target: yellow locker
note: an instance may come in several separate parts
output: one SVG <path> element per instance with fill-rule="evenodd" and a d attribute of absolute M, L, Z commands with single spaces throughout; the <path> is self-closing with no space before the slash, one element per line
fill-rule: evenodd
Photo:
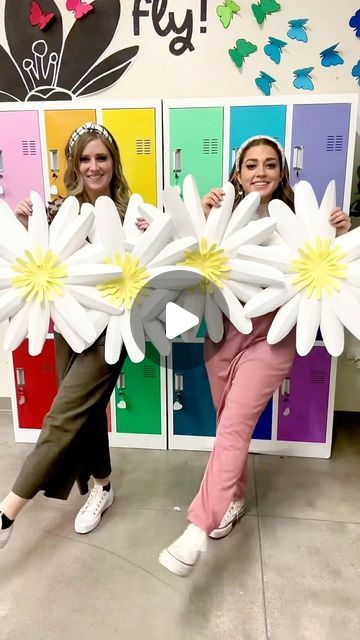
<path fill-rule="evenodd" d="M 156 141 L 155 108 L 121 108 L 119 109 L 103 109 L 102 114 L 102 122 L 113 134 L 118 144 L 120 151 L 124 173 L 133 193 L 139 193 L 145 201 L 157 205 L 156 156 Z"/>
<path fill-rule="evenodd" d="M 50 185 L 56 185 L 59 194 L 65 196 L 66 192 L 63 181 L 63 177 L 66 165 L 64 149 L 67 141 L 74 130 L 85 122 L 96 122 L 96 113 L 95 109 L 71 109 L 67 110 L 53 110 L 45 111 L 45 121 L 47 148 L 49 156 L 49 179 Z"/>

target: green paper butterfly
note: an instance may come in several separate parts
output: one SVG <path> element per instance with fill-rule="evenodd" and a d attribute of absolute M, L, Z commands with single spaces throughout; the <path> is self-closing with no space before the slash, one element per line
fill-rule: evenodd
<path fill-rule="evenodd" d="M 280 10 L 281 8 L 280 4 L 275 0 L 261 0 L 256 4 L 252 4 L 251 7 L 258 24 L 262 24 L 264 21 L 267 15 L 269 15 Z"/>
<path fill-rule="evenodd" d="M 237 67 L 241 68 L 243 64 L 244 58 L 255 52 L 257 49 L 256 45 L 244 39 L 238 39 L 234 48 L 228 50 L 230 56 Z"/>
<path fill-rule="evenodd" d="M 219 17 L 221 22 L 226 29 L 229 26 L 233 18 L 234 14 L 240 11 L 240 7 L 237 3 L 232 0 L 224 0 L 223 5 L 217 5 L 216 12 Z"/>

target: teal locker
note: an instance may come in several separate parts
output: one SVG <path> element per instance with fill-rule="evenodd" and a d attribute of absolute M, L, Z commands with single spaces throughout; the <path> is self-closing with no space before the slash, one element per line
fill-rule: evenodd
<path fill-rule="evenodd" d="M 229 172 L 233 165 L 235 152 L 244 141 L 250 137 L 257 135 L 268 135 L 278 140 L 280 144 L 284 146 L 285 142 L 286 114 L 286 105 L 273 105 L 260 106 L 255 105 L 251 106 L 234 106 L 230 108 L 230 142 L 229 149 L 230 153 L 229 162 Z"/>
<path fill-rule="evenodd" d="M 223 168 L 222 156 L 223 152 L 223 107 L 197 107 L 195 108 L 171 108 L 169 116 L 170 122 L 170 183 L 181 187 L 185 176 L 191 174 L 195 177 L 201 197 L 205 195 L 212 187 L 222 184 Z"/>

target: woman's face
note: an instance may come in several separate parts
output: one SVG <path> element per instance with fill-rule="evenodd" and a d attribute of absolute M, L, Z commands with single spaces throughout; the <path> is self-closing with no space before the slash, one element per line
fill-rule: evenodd
<path fill-rule="evenodd" d="M 258 192 L 261 196 L 261 203 L 265 204 L 270 201 L 282 178 L 282 172 L 277 153 L 270 145 L 261 144 L 249 148 L 245 153 L 242 165 L 238 174 L 237 178 L 243 189 L 245 195 L 251 192 Z"/>
<path fill-rule="evenodd" d="M 110 185 L 114 169 L 112 157 L 108 149 L 102 141 L 98 138 L 94 138 L 88 142 L 84 148 L 79 160 L 79 170 L 82 176 L 84 182 L 85 190 L 91 201 L 94 201 L 99 195 L 111 195 L 110 189 Z"/>

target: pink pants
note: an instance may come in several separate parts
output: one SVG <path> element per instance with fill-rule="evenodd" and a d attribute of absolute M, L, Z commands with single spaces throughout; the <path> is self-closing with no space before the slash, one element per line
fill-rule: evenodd
<path fill-rule="evenodd" d="M 188 520 L 209 533 L 218 526 L 231 501 L 244 498 L 246 483 L 246 474 L 248 451 L 252 435 L 258 419 L 270 398 L 289 372 L 295 355 L 295 335 L 294 331 L 277 345 L 272 346 L 267 343 L 266 335 L 275 313 L 271 313 L 253 320 L 253 332 L 249 335 L 242 335 L 225 319 L 224 339 L 217 345 L 207 339 L 205 343 L 205 359 L 214 404 L 217 411 L 217 429 L 214 447 L 211 453 L 199 491 L 188 509 Z"/>

